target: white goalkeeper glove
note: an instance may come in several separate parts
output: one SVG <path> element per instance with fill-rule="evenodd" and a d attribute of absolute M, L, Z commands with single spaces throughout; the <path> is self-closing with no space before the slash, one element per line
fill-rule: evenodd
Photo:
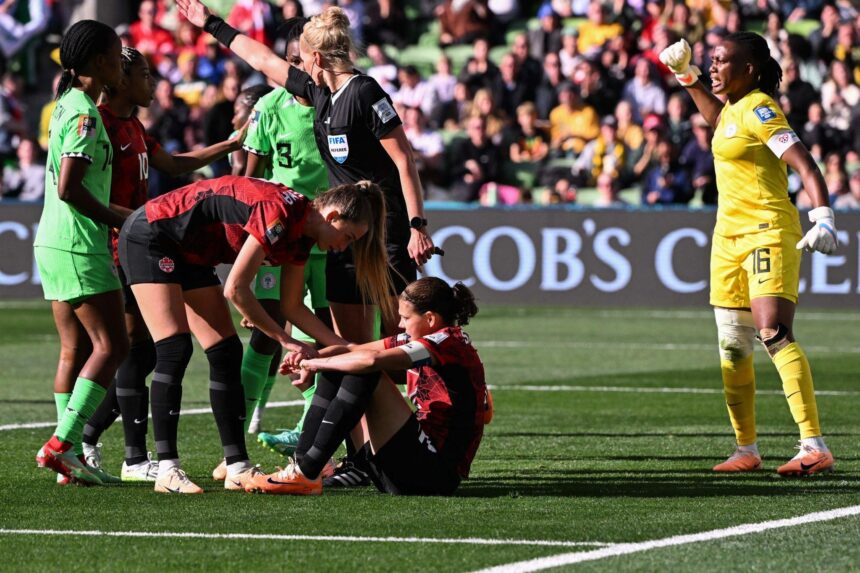
<path fill-rule="evenodd" d="M 692 55 L 691 49 L 686 40 L 682 39 L 662 50 L 658 58 L 674 73 L 676 78 L 681 85 L 686 87 L 694 85 L 701 74 L 700 69 L 696 66 L 691 66 L 690 62 Z"/>
<path fill-rule="evenodd" d="M 802 249 L 808 252 L 818 251 L 824 254 L 832 254 L 838 246 L 838 240 L 835 226 L 833 210 L 829 207 L 822 206 L 809 211 L 809 219 L 814 225 L 796 245 L 797 249 Z"/>

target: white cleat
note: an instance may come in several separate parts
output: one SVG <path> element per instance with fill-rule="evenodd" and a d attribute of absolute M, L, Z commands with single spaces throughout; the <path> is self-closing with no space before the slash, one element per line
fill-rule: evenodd
<path fill-rule="evenodd" d="M 151 459 L 151 455 L 149 453 L 147 461 L 136 464 L 130 466 L 123 462 L 120 479 L 124 482 L 155 482 L 158 474 L 158 462 Z"/>
<path fill-rule="evenodd" d="M 155 482 L 154 491 L 161 493 L 196 494 L 202 494 L 204 490 L 192 482 L 181 468 L 173 466 L 157 478 Z"/>

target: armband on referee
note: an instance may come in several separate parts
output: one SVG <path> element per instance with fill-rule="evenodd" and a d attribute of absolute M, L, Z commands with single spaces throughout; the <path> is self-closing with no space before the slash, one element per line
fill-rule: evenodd
<path fill-rule="evenodd" d="M 235 38 L 240 32 L 225 22 L 222 18 L 210 14 L 205 23 L 203 29 L 214 37 L 219 43 L 228 48 Z"/>

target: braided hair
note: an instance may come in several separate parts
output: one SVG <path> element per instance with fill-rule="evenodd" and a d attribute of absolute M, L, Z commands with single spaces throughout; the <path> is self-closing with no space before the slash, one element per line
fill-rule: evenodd
<path fill-rule="evenodd" d="M 128 46 L 123 46 L 121 54 L 121 65 L 123 73 L 126 75 L 130 74 L 131 69 L 133 65 L 144 60 L 145 58 L 142 53 L 137 50 L 136 48 Z"/>
<path fill-rule="evenodd" d="M 782 78 L 782 70 L 779 64 L 770 54 L 769 48 L 764 38 L 758 34 L 746 31 L 731 33 L 725 37 L 723 41 L 729 41 L 740 47 L 744 52 L 747 59 L 757 69 L 756 88 L 774 98 Z"/>
<path fill-rule="evenodd" d="M 73 86 L 74 80 L 89 63 L 95 55 L 106 53 L 118 38 L 114 30 L 106 24 L 93 20 L 81 20 L 72 25 L 64 36 L 60 46 L 60 60 L 63 71 L 57 90 L 56 97 L 58 99 Z"/>
<path fill-rule="evenodd" d="M 287 20 L 278 27 L 275 34 L 275 41 L 276 51 L 282 58 L 286 59 L 289 44 L 298 40 L 301 35 L 305 25 L 310 19 L 303 17 L 295 17 Z"/>

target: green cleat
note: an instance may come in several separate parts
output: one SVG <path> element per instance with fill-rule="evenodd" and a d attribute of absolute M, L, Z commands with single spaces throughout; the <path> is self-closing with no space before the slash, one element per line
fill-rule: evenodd
<path fill-rule="evenodd" d="M 300 432 L 295 430 L 285 430 L 278 434 L 273 434 L 262 432 L 257 436 L 257 441 L 264 447 L 284 456 L 292 456 L 296 450 L 299 440 Z"/>
<path fill-rule="evenodd" d="M 103 485 L 114 484 L 118 484 L 122 482 L 120 478 L 110 474 L 102 468 L 101 450 L 102 444 L 92 445 L 83 443 L 83 453 L 79 458 L 87 467 L 89 471 L 100 479 Z"/>

